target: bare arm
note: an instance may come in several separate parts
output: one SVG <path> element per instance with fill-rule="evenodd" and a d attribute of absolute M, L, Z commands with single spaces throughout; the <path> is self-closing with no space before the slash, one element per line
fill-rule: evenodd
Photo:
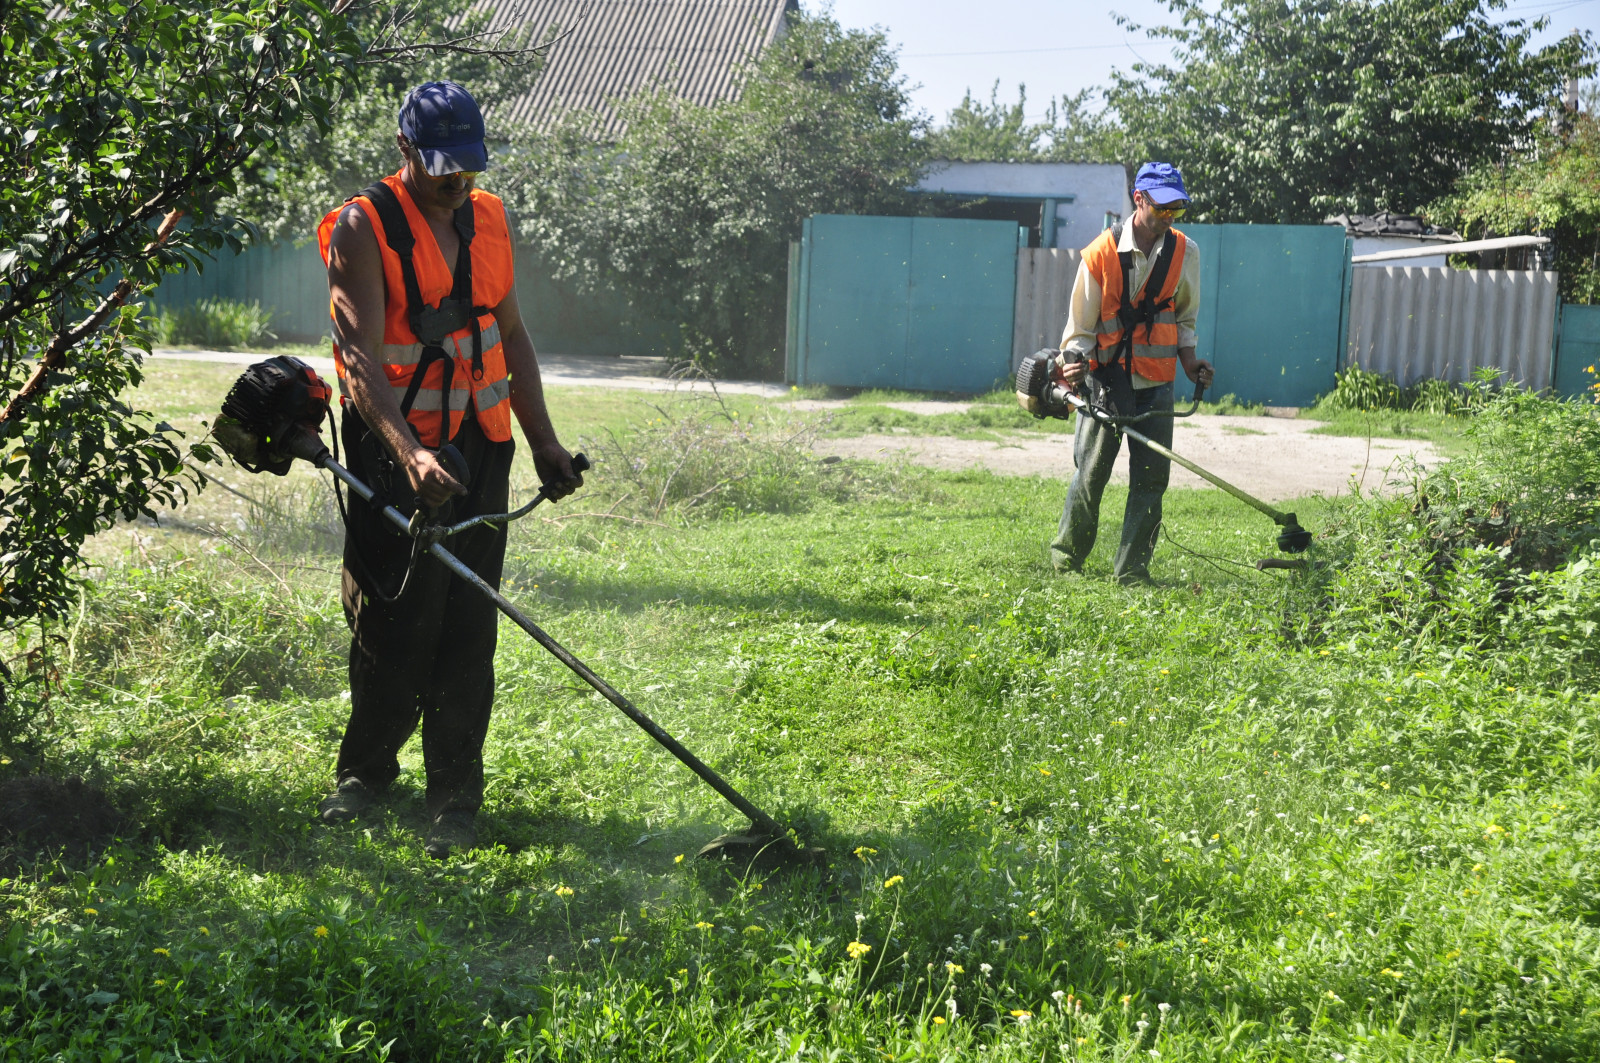
<path fill-rule="evenodd" d="M 381 257 L 374 231 L 362 208 L 350 203 L 339 218 L 330 240 L 328 272 L 336 339 L 344 362 L 346 385 L 358 412 L 406 473 L 412 489 L 429 507 L 440 505 L 452 495 L 466 494 L 466 488 L 448 474 L 432 452 L 418 443 L 407 424 L 377 355 L 384 339 L 385 291 Z"/>
<path fill-rule="evenodd" d="M 511 408 L 531 449 L 537 474 L 549 497 L 554 501 L 566 496 L 582 484 L 582 477 L 572 467 L 571 456 L 558 440 L 545 404 L 536 352 L 521 315 L 514 287 L 493 311 L 501 336 L 503 352 L 509 376 Z"/>

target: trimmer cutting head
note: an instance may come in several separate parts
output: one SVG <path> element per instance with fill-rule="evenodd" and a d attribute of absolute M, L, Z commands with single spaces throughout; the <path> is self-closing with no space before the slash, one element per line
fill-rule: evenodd
<path fill-rule="evenodd" d="M 731 861 L 743 868 L 755 866 L 768 870 L 809 866 L 825 869 L 827 863 L 826 851 L 820 848 L 801 846 L 789 837 L 781 837 L 762 832 L 753 827 L 746 832 L 721 835 L 705 845 L 696 854 L 698 858 Z"/>
<path fill-rule="evenodd" d="M 1277 546 L 1281 551 L 1289 553 L 1302 553 L 1308 549 L 1312 541 L 1312 534 L 1298 524 L 1293 514 L 1289 514 L 1287 520 L 1282 525 L 1276 541 Z"/>

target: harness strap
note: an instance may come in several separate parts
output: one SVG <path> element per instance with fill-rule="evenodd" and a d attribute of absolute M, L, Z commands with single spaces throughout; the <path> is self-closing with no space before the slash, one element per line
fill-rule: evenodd
<path fill-rule="evenodd" d="M 1130 280 L 1133 264 L 1133 251 L 1117 251 L 1122 275 L 1121 305 L 1118 311 L 1118 318 L 1122 326 L 1122 334 L 1112 354 L 1111 363 L 1121 358 L 1131 375 L 1134 327 L 1142 323 L 1147 329 L 1154 324 L 1157 314 L 1172 307 L 1171 297 L 1157 301 L 1155 296 L 1163 289 L 1175 252 L 1177 235 L 1169 229 L 1143 288 L 1143 296 L 1138 303 L 1133 302 Z M 1112 228 L 1113 244 L 1120 246 L 1123 224 L 1119 222 Z"/>
<path fill-rule="evenodd" d="M 385 231 L 386 242 L 399 259 L 407 303 L 408 325 L 424 348 L 401 404 L 401 414 L 408 417 L 429 366 L 435 361 L 446 360 L 441 417 L 440 439 L 448 442 L 453 438 L 449 431 L 450 403 L 447 398 L 453 384 L 454 360 L 442 343 L 451 334 L 470 324 L 473 338 L 472 369 L 474 380 L 483 378 L 482 331 L 478 316 L 492 309 L 472 305 L 472 261 L 471 246 L 475 233 L 475 211 L 471 198 L 453 213 L 453 223 L 461 242 L 453 272 L 451 293 L 436 308 L 423 302 L 414 264 L 415 237 L 400 201 L 388 184 L 379 180 L 359 194 L 373 204 Z"/>

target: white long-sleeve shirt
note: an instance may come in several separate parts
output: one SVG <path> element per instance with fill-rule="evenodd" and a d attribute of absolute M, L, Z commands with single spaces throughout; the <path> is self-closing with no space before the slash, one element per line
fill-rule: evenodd
<path fill-rule="evenodd" d="M 1080 261 L 1070 302 L 1069 314 L 1060 345 L 1062 351 L 1079 355 L 1088 355 L 1097 349 L 1096 326 L 1099 321 L 1102 299 L 1101 286 L 1084 260 Z M 1193 240 L 1189 238 L 1173 300 L 1179 348 L 1196 346 L 1196 328 L 1200 290 L 1200 256 Z M 1157 240 L 1153 254 L 1148 256 L 1136 246 L 1132 224 L 1130 220 L 1123 226 L 1118 252 L 1133 252 L 1131 276 L 1123 280 L 1129 292 L 1137 293 L 1147 280 L 1164 245 L 1164 240 Z M 1164 382 L 1154 381 L 1133 373 L 1134 388 L 1154 387 Z"/>

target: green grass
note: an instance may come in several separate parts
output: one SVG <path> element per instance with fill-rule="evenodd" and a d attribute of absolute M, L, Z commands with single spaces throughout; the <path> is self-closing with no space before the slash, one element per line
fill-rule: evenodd
<path fill-rule="evenodd" d="M 1442 455 L 1450 456 L 1462 453 L 1464 447 L 1466 422 L 1465 418 L 1409 411 L 1384 410 L 1371 412 L 1329 408 L 1319 405 L 1302 411 L 1299 417 L 1323 422 L 1313 433 L 1357 438 L 1372 437 L 1424 440 L 1433 444 Z"/>
<path fill-rule="evenodd" d="M 392 800 L 355 828 L 312 824 L 343 725 L 342 631 L 329 555 L 277 525 L 240 533 L 258 557 L 177 537 L 154 556 L 111 565 L 73 620 L 48 767 L 105 786 L 129 815 L 122 843 L 97 860 L 46 857 L 0 882 L 0 1059 L 199 1058 L 581 1059 L 1402 1060 L 1588 1060 L 1600 1055 L 1597 709 L 1593 691 L 1499 678 L 1495 658 L 1453 650 L 1323 644 L 1288 638 L 1305 606 L 1290 579 L 1233 565 L 1271 554 L 1272 526 L 1215 491 L 1171 491 L 1152 590 L 1122 590 L 1107 578 L 1121 491 L 1108 490 L 1103 540 L 1082 578 L 1055 577 L 1042 560 L 1064 486 L 1048 480 L 912 471 L 851 499 L 664 527 L 601 519 L 522 522 L 513 532 L 507 592 L 550 631 L 752 798 L 830 852 L 830 872 L 775 875 L 695 862 L 694 849 L 739 819 L 719 798 L 509 624 L 503 625 L 481 852 L 437 866 L 421 855 L 420 760 L 413 743 Z M 306 495 L 288 495 L 279 522 L 319 512 Z M 565 393 L 552 396 L 558 424 L 577 422 Z M 1327 511 L 1299 505 L 1306 526 L 1322 527 Z"/>

